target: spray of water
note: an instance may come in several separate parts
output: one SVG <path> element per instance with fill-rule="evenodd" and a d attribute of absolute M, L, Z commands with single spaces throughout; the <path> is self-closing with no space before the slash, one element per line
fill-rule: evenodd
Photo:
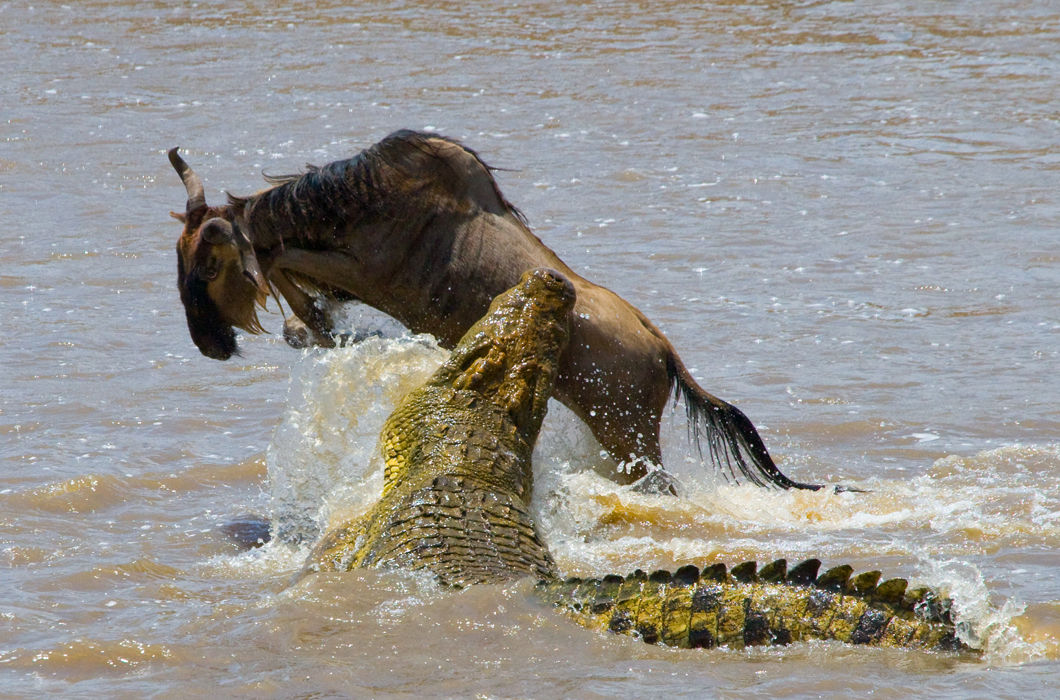
<path fill-rule="evenodd" d="M 553 400 L 534 455 L 535 481 L 532 509 L 544 537 L 565 574 L 587 575 L 723 561 L 820 558 L 832 563 L 848 562 L 862 569 L 877 568 L 938 588 L 954 598 L 962 639 L 986 644 L 989 660 L 1004 664 L 1027 661 L 1041 653 L 1040 647 L 1023 642 L 1012 622 L 1023 610 L 1017 602 L 992 600 L 981 571 L 967 560 L 981 549 L 1034 539 L 1048 548 L 1060 540 L 1060 449 L 1007 447 L 966 458 L 939 459 L 927 475 L 903 481 L 869 479 L 866 494 L 770 490 L 681 475 L 684 490 L 680 498 L 640 494 L 606 477 L 617 467 L 570 411 Z M 285 415 L 267 452 L 273 543 L 254 555 L 259 566 L 296 569 L 312 541 L 328 526 L 365 510 L 378 496 L 383 475 L 376 441 L 383 422 L 405 393 L 423 382 L 447 355 L 429 338 L 400 335 L 396 337 L 370 337 L 352 346 L 329 351 L 306 351 L 293 370 Z"/>

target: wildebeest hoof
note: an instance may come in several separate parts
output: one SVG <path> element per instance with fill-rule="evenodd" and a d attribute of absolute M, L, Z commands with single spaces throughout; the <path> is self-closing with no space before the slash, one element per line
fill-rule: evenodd
<path fill-rule="evenodd" d="M 260 547 L 269 542 L 271 538 L 271 524 L 268 518 L 252 514 L 245 514 L 225 523 L 220 529 L 226 535 L 242 549 L 247 550 Z"/>
<path fill-rule="evenodd" d="M 297 349 L 303 349 L 309 346 L 309 332 L 307 327 L 299 321 L 296 322 L 289 318 L 284 325 L 283 332 L 283 336 L 288 345 Z"/>
<path fill-rule="evenodd" d="M 292 316 L 284 320 L 283 336 L 288 345 L 297 349 L 303 349 L 314 346 L 335 347 L 335 341 L 330 334 L 318 332 L 307 325 L 297 316 Z"/>
<path fill-rule="evenodd" d="M 370 338 L 379 338 L 383 337 L 383 333 L 377 329 L 370 331 L 359 331 L 342 333 L 337 336 L 337 341 L 338 347 L 349 347 L 364 341 Z"/>
<path fill-rule="evenodd" d="M 665 470 L 660 468 L 651 471 L 631 485 L 631 489 L 635 492 L 648 495 L 662 495 L 679 496 L 680 490 L 680 484 L 676 477 Z"/>

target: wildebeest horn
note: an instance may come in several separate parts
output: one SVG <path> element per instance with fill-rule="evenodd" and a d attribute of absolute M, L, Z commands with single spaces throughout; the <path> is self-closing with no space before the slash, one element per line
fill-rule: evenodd
<path fill-rule="evenodd" d="M 178 147 L 174 147 L 168 151 L 169 160 L 181 178 L 186 188 L 188 197 L 186 208 L 188 214 L 206 207 L 204 188 L 201 180 L 181 157 L 178 153 Z"/>

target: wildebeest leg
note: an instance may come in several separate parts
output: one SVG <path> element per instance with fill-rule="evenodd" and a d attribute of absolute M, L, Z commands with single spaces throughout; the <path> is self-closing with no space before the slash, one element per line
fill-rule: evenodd
<path fill-rule="evenodd" d="M 283 329 L 283 337 L 289 346 L 298 349 L 303 349 L 315 346 L 334 347 L 334 342 L 328 343 L 323 336 L 317 334 L 295 314 L 285 318 Z"/>
<path fill-rule="evenodd" d="M 649 376 L 639 377 L 633 375 L 634 369 L 650 375 L 657 371 L 650 362 L 638 368 L 630 367 L 622 368 L 626 376 L 620 381 L 614 376 L 610 382 L 600 382 L 582 379 L 576 379 L 563 375 L 559 377 L 554 395 L 584 421 L 603 448 L 617 461 L 622 463 L 623 469 L 613 476 L 619 483 L 632 484 L 651 472 L 662 467 L 662 456 L 660 444 L 660 420 L 669 398 L 668 383 L 664 369 L 658 377 Z"/>
<path fill-rule="evenodd" d="M 557 380 L 557 395 L 568 398 L 567 406 L 579 405 L 575 412 L 586 422 L 602 445 L 618 460 L 634 464 L 623 480 L 637 480 L 649 471 L 643 460 L 660 465 L 659 421 L 671 397 L 682 399 L 686 408 L 692 441 L 726 477 L 736 482 L 745 480 L 756 485 L 816 490 L 822 486 L 797 482 L 784 475 L 773 461 L 753 424 L 738 408 L 706 392 L 691 376 L 667 339 L 644 315 L 612 293 L 580 296 L 572 328 L 572 339 L 565 357 L 565 372 Z"/>
<path fill-rule="evenodd" d="M 662 407 L 655 411 L 621 401 L 591 409 L 590 414 L 584 416 L 575 403 L 560 399 L 582 418 L 603 448 L 622 465 L 621 469 L 613 474 L 612 478 L 619 483 L 626 485 L 634 485 L 634 490 L 644 493 L 679 495 L 680 487 L 676 478 L 663 468 L 659 436 L 659 423 Z M 639 420 L 631 423 L 624 419 L 623 415 L 637 415 Z M 664 395 L 662 406 L 667 402 Z"/>
<path fill-rule="evenodd" d="M 286 319 L 284 326 L 284 338 L 291 347 L 303 348 L 315 345 L 326 347 L 335 347 L 335 341 L 332 333 L 333 323 L 322 300 L 312 297 L 291 281 L 283 271 L 280 270 L 270 275 L 270 280 L 291 306 L 294 316 Z"/>

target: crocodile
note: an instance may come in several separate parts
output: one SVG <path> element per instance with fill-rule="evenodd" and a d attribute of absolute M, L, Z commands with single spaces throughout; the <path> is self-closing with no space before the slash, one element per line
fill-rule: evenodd
<path fill-rule="evenodd" d="M 949 601 L 928 588 L 909 590 L 905 579 L 881 580 L 878 570 L 854 576 L 850 565 L 837 566 L 819 574 L 821 561 L 812 558 L 789 569 L 783 558 L 759 568 L 757 564 L 696 566 L 587 579 L 562 577 L 530 514 L 529 502 L 532 488 L 531 457 L 562 354 L 569 340 L 574 288 L 561 273 L 543 267 L 525 273 L 516 286 L 495 298 L 487 314 L 467 332 L 445 364 L 423 385 L 407 395 L 384 424 L 380 440 L 384 461 L 384 484 L 381 497 L 365 514 L 329 530 L 310 552 L 302 573 L 382 567 L 430 571 L 444 586 L 457 587 L 535 577 L 534 596 L 587 627 L 632 635 L 646 642 L 686 648 L 725 646 L 729 648 L 822 639 L 877 646 L 956 650 L 969 648 L 957 636 Z"/>

